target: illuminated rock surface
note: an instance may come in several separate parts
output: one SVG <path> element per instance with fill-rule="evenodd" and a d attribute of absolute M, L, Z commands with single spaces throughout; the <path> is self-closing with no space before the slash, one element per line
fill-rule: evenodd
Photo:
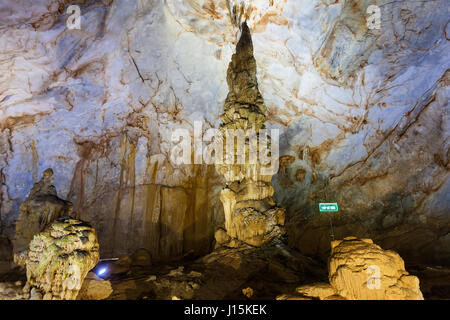
<path fill-rule="evenodd" d="M 69 218 L 60 218 L 55 221 L 44 231 L 34 236 L 29 248 L 25 261 L 27 276 L 27 282 L 24 289 L 25 292 L 30 292 L 31 299 L 73 300 L 77 298 L 78 293 L 82 286 L 83 281 L 87 274 L 99 261 L 99 249 L 96 232 L 92 227 L 81 221 Z"/>
<path fill-rule="evenodd" d="M 372 239 L 383 248 L 396 250 L 406 262 L 448 266 L 450 262 L 449 206 L 450 184 L 448 177 L 449 161 L 449 46 L 448 1 L 375 1 L 381 10 L 381 30 L 366 30 L 365 11 L 369 1 L 264 1 L 178 0 L 156 1 L 82 1 L 82 30 L 67 29 L 66 1 L 48 0 L 3 0 L 0 9 L 0 203 L 1 233 L 13 241 L 20 205 L 46 168 L 53 167 L 58 195 L 72 202 L 78 218 L 91 222 L 98 234 L 103 256 L 119 257 L 145 247 L 156 257 L 181 257 L 190 251 L 204 255 L 212 250 L 216 228 L 224 225 L 224 214 L 220 196 L 224 181 L 210 165 L 176 166 L 169 158 L 171 132 L 179 127 L 191 129 L 194 121 L 202 121 L 204 129 L 221 125 L 220 115 L 227 95 L 226 71 L 239 36 L 239 26 L 246 18 L 252 35 L 259 90 L 267 108 L 267 128 L 281 128 L 280 151 L 284 164 L 272 180 L 275 201 L 286 210 L 286 226 L 289 244 L 305 254 L 326 259 L 330 252 L 329 219 L 316 213 L 318 202 L 338 202 L 341 210 L 333 219 L 337 239 L 352 235 Z"/>
<path fill-rule="evenodd" d="M 243 23 L 241 36 L 227 71 L 227 81 L 229 90 L 221 117 L 223 122 L 219 128 L 222 134 L 224 153 L 224 164 L 216 164 L 217 171 L 225 177 L 226 186 L 221 192 L 220 198 L 224 206 L 225 220 L 225 229 L 230 237 L 254 246 L 258 246 L 284 233 L 285 210 L 276 206 L 273 196 L 274 190 L 271 184 L 273 174 L 263 172 L 264 169 L 276 168 L 277 164 L 270 163 L 263 165 L 260 158 L 263 148 L 270 150 L 271 140 L 267 135 L 263 138 L 260 130 L 265 130 L 266 110 L 263 99 L 259 91 L 256 76 L 256 62 L 253 55 L 253 47 L 250 32 L 246 23 Z M 237 138 L 241 135 L 245 135 L 249 132 L 242 145 L 246 149 L 240 150 L 239 142 L 235 143 L 235 133 Z M 219 233 L 215 240 L 220 244 L 226 239 Z M 230 154 L 227 148 L 230 139 L 233 146 Z M 239 156 L 243 157 L 242 164 L 236 163 Z M 228 157 L 232 159 L 233 164 L 227 164 Z M 252 160 L 252 152 L 256 157 Z M 261 141 L 267 138 L 267 142 Z M 257 151 L 259 147 L 259 156 Z"/>
<path fill-rule="evenodd" d="M 0 274 L 6 271 L 7 271 L 11 268 L 11 264 L 13 260 L 12 247 L 12 245 L 9 240 L 5 237 L 0 236 Z"/>

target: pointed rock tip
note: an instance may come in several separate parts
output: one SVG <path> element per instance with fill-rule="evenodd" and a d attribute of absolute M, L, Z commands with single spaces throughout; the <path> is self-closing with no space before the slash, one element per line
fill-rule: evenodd
<path fill-rule="evenodd" d="M 248 46 L 249 46 L 252 48 L 251 50 L 253 51 L 253 48 L 251 34 L 246 22 L 244 21 L 241 28 L 242 30 L 240 38 L 236 48 L 236 52 L 238 53 L 239 52 L 244 48 Z"/>

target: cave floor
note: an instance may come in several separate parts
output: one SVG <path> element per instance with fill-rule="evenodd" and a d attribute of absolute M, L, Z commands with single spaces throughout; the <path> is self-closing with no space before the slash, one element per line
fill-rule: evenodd
<path fill-rule="evenodd" d="M 317 282 L 328 282 L 326 264 L 304 256 L 279 242 L 269 246 L 258 248 L 243 247 L 234 249 L 226 248 L 218 249 L 203 257 L 193 260 L 164 263 L 155 263 L 151 266 L 132 266 L 127 270 L 113 273 L 108 276 L 112 286 L 113 292 L 106 300 L 147 300 L 162 299 L 166 300 L 177 299 L 225 300 L 258 299 L 274 299 L 281 294 L 295 294 L 295 288 L 302 285 Z M 407 271 L 416 276 L 420 279 L 420 286 L 425 299 L 429 300 L 444 299 L 450 299 L 450 267 L 426 266 L 408 266 Z M 25 284 L 26 279 L 24 271 L 17 268 L 0 275 L 0 282 L 15 282 L 20 281 Z"/>

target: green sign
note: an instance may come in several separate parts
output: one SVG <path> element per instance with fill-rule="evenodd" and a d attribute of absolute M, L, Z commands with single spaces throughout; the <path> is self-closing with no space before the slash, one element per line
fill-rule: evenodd
<path fill-rule="evenodd" d="M 339 210 L 338 205 L 337 203 L 319 203 L 319 211 L 322 212 L 337 212 Z"/>

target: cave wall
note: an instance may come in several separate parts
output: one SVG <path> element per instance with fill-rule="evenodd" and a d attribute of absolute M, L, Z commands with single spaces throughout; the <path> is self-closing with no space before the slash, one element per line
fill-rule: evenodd
<path fill-rule="evenodd" d="M 309 255 L 325 257 L 329 249 L 330 231 L 329 216 L 317 213 L 318 202 L 339 202 L 340 212 L 332 217 L 335 238 L 351 235 L 370 237 L 383 247 L 395 249 L 409 262 L 450 264 L 449 105 L 449 24 L 446 1 L 335 1 L 255 0 L 75 1 L 42 0 L 30 2 L 6 0 L 0 6 L 0 211 L 2 233 L 12 239 L 19 205 L 45 169 L 52 166 L 55 173 L 55 185 L 60 196 L 73 202 L 79 218 L 90 221 L 97 230 L 103 257 L 121 255 L 139 247 L 149 248 L 155 256 L 178 256 L 193 251 L 203 253 L 211 250 L 214 229 L 223 223 L 223 210 L 219 198 L 222 181 L 211 165 L 176 165 L 169 160 L 171 132 L 178 128 L 192 129 L 194 121 L 202 121 L 204 130 L 220 125 L 219 115 L 227 93 L 226 70 L 239 35 L 238 24 L 246 18 L 252 33 L 260 89 L 268 109 L 268 128 L 280 128 L 280 170 L 273 180 L 276 200 L 287 209 L 289 244 Z M 81 5 L 81 30 L 70 30 L 66 24 L 69 15 L 64 11 L 69 4 Z M 366 9 L 369 4 L 377 4 L 381 11 L 381 29 L 368 30 Z"/>

